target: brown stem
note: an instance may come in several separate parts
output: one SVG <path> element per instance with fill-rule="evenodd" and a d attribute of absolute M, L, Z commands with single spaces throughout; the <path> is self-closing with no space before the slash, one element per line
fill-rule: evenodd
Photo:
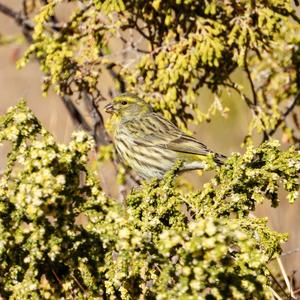
<path fill-rule="evenodd" d="M 98 108 L 96 101 L 97 99 L 96 99 L 90 95 L 85 91 L 82 92 L 82 97 L 87 108 L 93 120 L 93 128 L 92 132 L 97 146 L 99 145 L 103 145 L 108 144 L 111 142 L 109 137 L 105 129 L 103 117 Z M 100 95 L 99 95 L 98 100 L 102 96 Z"/>
<path fill-rule="evenodd" d="M 251 101 L 248 103 L 252 103 L 250 105 L 247 103 L 249 107 L 258 118 L 259 114 L 258 106 L 259 108 L 257 94 L 255 88 L 255 87 L 248 64 L 247 57 L 248 52 L 248 48 L 247 47 L 244 57 L 244 69 L 246 73 L 248 80 L 250 84 L 252 95 L 253 100 L 252 101 L 248 98 Z M 267 131 L 267 127 L 264 121 L 260 117 L 260 121 L 263 127 L 263 136 L 262 141 L 265 141 L 269 139 L 270 137 Z"/>
<path fill-rule="evenodd" d="M 244 57 L 244 69 L 247 75 L 247 77 L 249 81 L 251 88 L 252 95 L 253 99 L 253 105 L 256 106 L 257 106 L 258 102 L 257 99 L 257 95 L 255 89 L 254 83 L 251 76 L 251 73 L 248 66 L 247 57 L 247 50 Z"/>
<path fill-rule="evenodd" d="M 62 96 L 60 97 L 63 102 L 63 103 L 71 116 L 71 118 L 77 122 L 85 131 L 92 132 L 92 130 L 91 128 L 80 112 L 68 96 Z"/>
<path fill-rule="evenodd" d="M 22 25 L 22 22 L 23 18 L 22 18 L 20 13 L 16 12 L 9 7 L 1 3 L 0 4 L 0 12 L 1 12 L 5 15 L 12 18 L 20 25 Z"/>

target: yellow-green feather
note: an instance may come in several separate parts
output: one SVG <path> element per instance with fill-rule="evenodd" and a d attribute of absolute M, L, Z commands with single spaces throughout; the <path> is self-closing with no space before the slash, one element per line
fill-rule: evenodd
<path fill-rule="evenodd" d="M 182 170 L 202 169 L 206 165 L 204 157 L 210 154 L 215 155 L 215 161 L 220 164 L 223 156 L 215 154 L 204 145 L 196 139 L 185 134 L 173 124 L 158 114 L 153 112 L 151 106 L 135 96 L 129 95 L 121 96 L 114 99 L 113 104 L 116 116 L 114 135 L 116 149 L 121 158 L 137 172 L 142 178 L 162 177 L 178 160 L 182 160 Z"/>

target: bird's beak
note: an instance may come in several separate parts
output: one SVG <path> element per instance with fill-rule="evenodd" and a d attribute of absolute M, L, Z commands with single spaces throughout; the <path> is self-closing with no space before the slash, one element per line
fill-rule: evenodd
<path fill-rule="evenodd" d="M 111 114 L 115 112 L 116 111 L 112 103 L 107 104 L 104 108 L 106 113 L 110 113 Z"/>

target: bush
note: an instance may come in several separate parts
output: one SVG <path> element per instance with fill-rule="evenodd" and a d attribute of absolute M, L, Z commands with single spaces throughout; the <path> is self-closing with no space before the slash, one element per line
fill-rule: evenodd
<path fill-rule="evenodd" d="M 0 297 L 13 299 L 271 299 L 277 289 L 267 265 L 281 253 L 281 245 L 288 236 L 269 229 L 266 218 L 257 218 L 252 213 L 258 203 L 269 201 L 274 208 L 278 205 L 280 188 L 286 190 L 286 199 L 292 203 L 298 198 L 300 165 L 298 108 L 300 101 L 299 19 L 289 0 L 251 1 L 193 1 L 187 0 L 165 1 L 103 1 L 99 0 L 87 1 L 25 1 L 19 14 L 0 2 L 0 11 L 16 21 L 29 45 L 24 55 L 17 64 L 20 69 L 31 60 L 37 61 L 43 73 L 42 89 L 45 96 L 51 87 L 63 102 L 75 122 L 85 130 L 74 133 L 69 145 L 57 144 L 53 137 L 40 123 L 23 101 L 7 112 L 0 121 L 0 141 L 11 145 L 6 165 L 0 181 Z M 200 190 L 182 189 L 180 180 L 176 177 L 180 162 L 160 181 L 143 182 L 129 193 L 122 204 L 103 193 L 94 165 L 96 161 L 113 159 L 116 163 L 123 186 L 129 187 L 130 171 L 116 162 L 112 145 L 105 128 L 99 102 L 103 100 L 103 94 L 126 91 L 135 92 L 183 130 L 188 131 L 190 124 L 209 120 L 218 113 L 225 117 L 229 109 L 224 103 L 224 97 L 234 94 L 234 101 L 244 102 L 252 116 L 243 143 L 246 148 L 244 155 L 233 153 L 221 167 L 216 166 L 214 175 Z M 70 12 L 65 22 L 60 20 L 58 11 L 66 6 Z M 207 89 L 214 95 L 211 102 L 198 97 Z M 16 39 L 0 36 L 0 45 L 11 43 Z M 78 99 L 84 102 L 88 113 L 82 112 L 76 104 Z M 274 134 L 287 144 L 286 150 L 273 138 Z M 107 74 L 114 80 L 113 87 L 106 83 Z M 236 74 L 248 81 L 243 86 Z M 210 107 L 205 111 L 201 107 L 208 102 Z"/>
<path fill-rule="evenodd" d="M 267 263 L 280 252 L 280 244 L 287 236 L 271 231 L 266 224 L 266 220 L 248 216 L 256 204 L 269 198 L 275 207 L 278 203 L 278 188 L 281 183 L 288 192 L 288 199 L 295 200 L 298 187 L 297 179 L 300 169 L 300 153 L 292 149 L 281 153 L 276 142 L 267 142 L 257 149 L 249 148 L 244 156 L 233 155 L 223 167 L 216 169 L 216 176 L 197 193 L 185 193 L 173 183 L 178 166 L 169 172 L 162 181 L 154 180 L 141 186 L 128 195 L 126 208 L 105 196 L 96 178 L 87 165 L 88 153 L 93 145 L 91 138 L 83 132 L 75 133 L 69 145 L 57 145 L 52 136 L 43 128 L 23 101 L 1 118 L 1 142 L 8 140 L 11 144 L 11 150 L 8 156 L 7 166 L 1 178 L 0 195 L 1 245 L 0 249 L 1 269 L 1 295 L 13 299 L 90 298 L 104 297 L 131 299 L 142 297 L 159 299 L 172 298 L 243 299 L 268 299 L 270 295 Z M 78 223 L 79 218 L 86 220 Z"/>

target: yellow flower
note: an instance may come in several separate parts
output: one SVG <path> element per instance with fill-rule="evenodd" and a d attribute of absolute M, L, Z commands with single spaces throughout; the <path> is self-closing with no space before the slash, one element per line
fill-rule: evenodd
<path fill-rule="evenodd" d="M 207 160 L 204 159 L 210 154 L 218 165 L 222 164 L 222 160 L 226 157 L 213 152 L 196 139 L 185 134 L 173 124 L 160 115 L 154 112 L 151 106 L 135 95 L 131 94 L 123 94 L 113 99 L 113 102 L 105 106 L 106 112 L 113 114 L 115 118 L 113 128 L 113 136 L 116 149 L 120 157 L 124 161 L 143 178 L 147 179 L 155 177 L 162 178 L 164 174 L 172 168 L 177 161 L 182 161 L 181 171 L 200 169 L 207 168 Z"/>

